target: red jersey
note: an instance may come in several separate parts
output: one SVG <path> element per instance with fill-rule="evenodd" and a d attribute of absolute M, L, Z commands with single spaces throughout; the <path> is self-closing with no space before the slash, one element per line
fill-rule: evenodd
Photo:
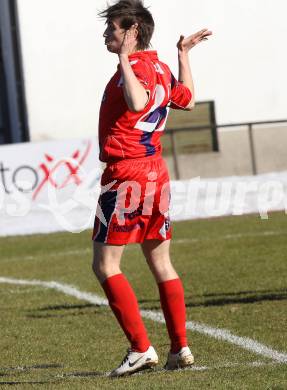
<path fill-rule="evenodd" d="M 167 65 L 159 60 L 156 51 L 143 51 L 134 53 L 129 56 L 129 60 L 136 77 L 147 91 L 149 96 L 149 100 L 144 110 L 137 113 L 130 111 L 124 98 L 123 83 L 119 64 L 117 71 L 106 86 L 100 110 L 99 123 L 99 132 L 100 160 L 104 162 L 113 162 L 125 159 L 132 159 L 160 155 L 162 149 L 160 139 L 165 127 L 170 107 L 177 109 L 184 109 L 190 102 L 192 97 L 189 89 L 175 79 Z"/>

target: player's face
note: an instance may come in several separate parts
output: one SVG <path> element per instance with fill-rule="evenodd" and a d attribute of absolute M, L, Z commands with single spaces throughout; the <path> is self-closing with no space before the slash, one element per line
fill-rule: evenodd
<path fill-rule="evenodd" d="M 117 53 L 119 53 L 124 37 L 125 33 L 124 29 L 120 27 L 119 21 L 120 20 L 117 19 L 113 20 L 108 20 L 107 23 L 107 27 L 103 35 L 105 39 L 105 44 L 110 52 Z"/>

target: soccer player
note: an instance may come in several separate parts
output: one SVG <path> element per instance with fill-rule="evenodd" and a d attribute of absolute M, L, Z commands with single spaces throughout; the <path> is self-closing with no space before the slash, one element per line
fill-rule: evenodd
<path fill-rule="evenodd" d="M 101 17 L 105 18 L 107 27 L 104 33 L 105 44 L 109 52 L 116 54 L 120 60 L 117 71 L 106 86 L 100 110 L 99 129 L 100 159 L 107 164 L 101 179 L 102 191 L 99 199 L 93 234 L 94 248 L 93 269 L 105 292 L 111 308 L 130 343 L 130 347 L 120 366 L 111 372 L 112 376 L 126 375 L 142 369 L 155 366 L 158 362 L 158 356 L 148 337 L 146 329 L 140 314 L 137 299 L 133 290 L 120 268 L 120 262 L 125 245 L 132 243 L 140 243 L 148 265 L 158 285 L 161 304 L 171 344 L 165 368 L 174 369 L 193 365 L 194 359 L 188 345 L 185 326 L 185 313 L 184 290 L 180 279 L 171 262 L 169 251 L 170 247 L 171 229 L 168 212 L 170 193 L 168 172 L 164 161 L 161 156 L 161 148 L 160 138 L 163 133 L 169 109 L 193 110 L 194 104 L 194 89 L 188 55 L 189 50 L 209 36 L 211 32 L 205 29 L 188 37 L 181 36 L 177 44 L 179 71 L 178 81 L 173 75 L 167 65 L 159 60 L 156 50 L 148 50 L 154 29 L 154 21 L 150 12 L 140 0 L 120 0 L 100 13 Z"/>

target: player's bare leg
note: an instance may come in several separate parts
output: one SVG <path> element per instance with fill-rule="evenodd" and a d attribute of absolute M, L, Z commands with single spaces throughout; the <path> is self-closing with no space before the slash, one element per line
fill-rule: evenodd
<path fill-rule="evenodd" d="M 137 299 L 132 288 L 120 269 L 120 263 L 122 254 L 124 249 L 124 245 L 120 246 L 110 245 L 97 242 L 94 242 L 94 248 L 93 269 L 105 292 L 109 302 L 109 304 L 131 345 L 131 347 L 119 367 L 111 372 L 111 376 L 119 376 L 129 374 L 145 368 L 149 368 L 155 366 L 158 362 L 158 357 L 148 338 L 146 330 L 140 314 Z"/>
<path fill-rule="evenodd" d="M 146 240 L 142 245 L 142 249 L 148 264 L 158 284 L 162 309 L 165 317 L 167 328 L 171 342 L 171 347 L 165 367 L 167 369 L 175 369 L 189 366 L 194 363 L 194 358 L 187 344 L 185 323 L 186 319 L 184 296 L 183 286 L 171 262 L 169 248 L 170 250 L 170 240 L 163 241 L 155 240 Z"/>

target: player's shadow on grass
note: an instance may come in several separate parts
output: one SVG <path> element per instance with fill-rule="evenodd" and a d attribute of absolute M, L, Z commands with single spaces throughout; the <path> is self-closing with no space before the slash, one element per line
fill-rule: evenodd
<path fill-rule="evenodd" d="M 4 371 L 6 373 L 0 373 L 0 375 L 1 379 L 4 377 L 11 377 L 11 373 L 21 372 L 21 373 L 25 372 L 28 373 L 32 370 L 38 369 L 42 370 L 47 369 L 52 369 L 63 368 L 63 365 L 59 364 L 37 364 L 35 365 L 18 367 L 20 366 L 14 367 L 0 367 L 0 370 Z M 56 383 L 60 381 L 55 381 L 51 380 L 41 381 L 33 381 L 25 380 L 21 381 L 13 380 L 6 380 L 2 381 L 2 379 L 0 382 L 0 386 L 11 385 L 22 385 L 29 384 L 33 385 L 40 384 Z"/>
<path fill-rule="evenodd" d="M 49 379 L 45 380 L 40 380 L 34 381 L 30 379 L 24 380 L 15 380 L 10 379 L 12 375 L 25 373 L 29 373 L 33 370 L 58 369 L 62 369 L 65 367 L 61 364 L 53 364 L 38 364 L 30 366 L 0 367 L 0 385 L 25 385 L 59 384 L 65 382 L 66 378 L 71 378 L 69 379 L 80 377 L 84 378 L 93 377 L 108 377 L 109 372 L 101 371 L 83 371 L 75 372 L 59 373 L 55 375 L 51 375 Z"/>
<path fill-rule="evenodd" d="M 64 379 L 66 377 L 72 377 L 70 378 L 77 377 L 84 377 L 82 378 L 89 377 L 106 377 L 108 376 L 106 372 L 95 371 L 91 371 L 87 372 L 83 371 L 81 372 L 77 372 L 67 373 L 63 375 Z"/>
<path fill-rule="evenodd" d="M 32 318 L 60 318 L 62 317 L 73 316 L 85 315 L 90 312 L 85 310 L 87 309 L 91 309 L 95 310 L 96 309 L 94 308 L 101 307 L 100 305 L 88 304 L 75 304 L 73 305 L 69 304 L 66 304 L 62 305 L 52 305 L 46 306 L 36 309 L 29 310 L 33 313 L 28 313 L 25 317 Z M 63 311 L 63 313 L 55 313 L 58 311 Z M 49 313 L 52 310 L 53 314 Z M 47 313 L 42 313 L 45 312 Z"/>
<path fill-rule="evenodd" d="M 249 304 L 267 301 L 278 301 L 287 300 L 287 288 L 282 289 L 249 291 L 228 292 L 218 293 L 212 293 L 200 295 L 186 296 L 185 298 L 187 307 L 199 307 L 222 306 L 236 304 Z M 89 313 L 90 309 L 94 310 L 102 305 L 86 304 L 65 304 L 63 305 L 51 305 L 42 307 L 35 310 L 31 313 L 27 314 L 27 317 L 32 318 L 42 318 L 61 317 L 85 315 Z M 160 303 L 158 299 L 149 300 L 143 299 L 138 301 L 142 309 L 151 310 L 160 310 Z M 62 311 L 62 313 L 55 313 L 58 311 Z M 52 311 L 54 313 L 48 313 Z"/>
<path fill-rule="evenodd" d="M 48 381 L 1 381 L 0 384 L 0 386 L 13 385 L 26 385 L 30 384 L 32 385 L 41 384 L 39 385 L 46 384 L 54 383 L 56 382 Z"/>
<path fill-rule="evenodd" d="M 90 304 L 65 304 L 63 305 L 51 305 L 40 308 L 38 311 L 57 310 L 65 310 L 78 309 L 93 308 L 98 306 L 100 305 Z"/>
<path fill-rule="evenodd" d="M 246 304 L 262 302 L 267 301 L 276 301 L 287 300 L 287 288 L 285 289 L 266 290 L 248 291 L 231 292 L 221 293 L 213 293 L 200 295 L 188 296 L 185 297 L 186 305 L 188 307 L 198 307 L 221 306 L 235 304 Z M 158 300 L 138 300 L 141 307 L 145 309 L 154 310 L 160 309 L 160 305 Z"/>
<path fill-rule="evenodd" d="M 22 372 L 29 371 L 37 369 L 41 370 L 48 369 L 54 369 L 61 368 L 65 367 L 61 364 L 49 363 L 45 363 L 43 364 L 37 364 L 29 366 L 25 366 L 7 367 L 0 367 L 0 370 L 9 372 L 18 371 Z M 6 372 L 4 373 L 0 373 L 0 376 L 8 375 Z"/>

